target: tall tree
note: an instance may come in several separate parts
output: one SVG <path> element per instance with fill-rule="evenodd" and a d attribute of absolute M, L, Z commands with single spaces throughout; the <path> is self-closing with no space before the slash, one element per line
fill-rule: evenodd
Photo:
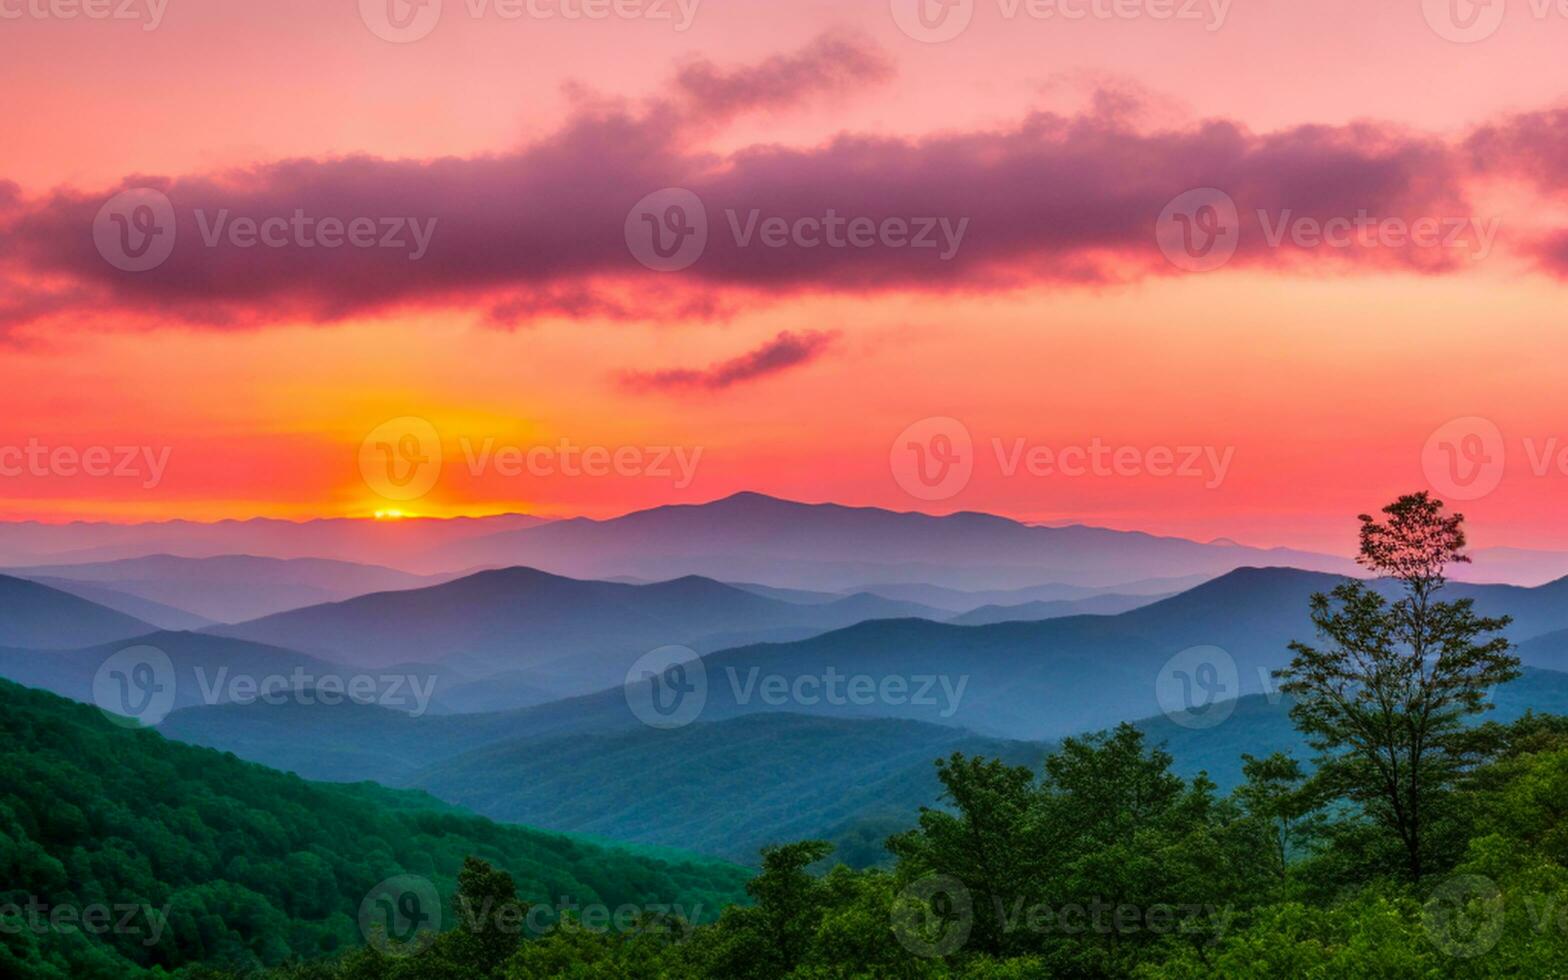
<path fill-rule="evenodd" d="M 1335 796 L 1353 801 L 1397 836 L 1411 881 L 1419 880 L 1426 870 L 1433 819 L 1468 762 L 1465 717 L 1485 711 L 1490 688 L 1519 676 L 1519 662 L 1500 633 L 1510 620 L 1477 616 L 1472 600 L 1438 601 L 1448 564 L 1467 562 L 1462 514 L 1445 515 L 1443 504 L 1424 492 L 1402 497 L 1383 509 L 1384 522 L 1361 514 L 1359 563 L 1394 583 L 1398 596 L 1391 602 L 1366 582 L 1351 581 L 1311 598 L 1311 618 L 1326 646 L 1291 643 L 1294 658 L 1280 674 L 1282 690 L 1296 698 L 1291 717 L 1319 752 L 1317 781 Z"/>

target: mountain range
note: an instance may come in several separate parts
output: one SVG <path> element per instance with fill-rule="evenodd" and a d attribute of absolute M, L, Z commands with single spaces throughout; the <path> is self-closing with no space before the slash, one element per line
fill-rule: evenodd
<path fill-rule="evenodd" d="M 1347 558 L 1297 549 L 1249 547 L 1227 539 L 1202 541 L 1081 525 L 1042 526 L 970 511 L 938 516 L 828 503 L 805 503 L 745 492 L 705 503 L 651 508 L 604 520 L 581 518 L 550 520 L 523 514 L 452 518 L 191 521 L 133 524 L 0 522 L 0 569 L 84 564 L 164 554 L 185 557 L 236 556 L 333 559 L 393 568 L 416 575 L 459 574 L 481 568 L 524 565 L 578 578 L 664 580 L 695 574 L 721 580 L 817 591 L 866 591 L 960 612 L 984 605 L 1084 597 L 1063 592 L 1072 588 L 1139 594 L 1174 592 L 1240 566 L 1283 565 L 1348 575 L 1359 571 Z M 1568 574 L 1568 553 L 1514 548 L 1479 548 L 1471 564 L 1454 568 L 1456 579 L 1538 586 Z M 909 587 L 952 593 L 1042 591 L 1011 598 L 985 596 L 948 605 L 939 592 L 892 594 Z"/>
<path fill-rule="evenodd" d="M 940 516 L 829 504 L 806 504 L 749 492 L 704 504 L 659 507 L 604 521 L 579 518 L 470 538 L 442 545 L 423 557 L 430 569 L 523 564 L 561 574 L 600 579 L 624 576 L 660 579 L 689 575 L 791 588 L 846 590 L 871 584 L 920 583 L 965 590 L 1010 589 L 1049 583 L 1102 587 L 1148 578 L 1219 574 L 1241 566 L 1271 564 L 1348 573 L 1355 567 L 1343 558 L 1286 549 L 1261 549 L 1081 526 L 1041 527 L 991 515 L 966 512 Z"/>
<path fill-rule="evenodd" d="M 354 667 L 377 668 L 401 662 L 447 663 L 478 673 L 506 671 L 545 688 L 580 693 L 618 683 L 638 657 L 658 647 L 682 644 L 698 652 L 776 637 L 778 630 L 815 634 L 870 619 L 943 615 L 925 607 L 864 594 L 807 604 L 787 602 L 697 576 L 644 585 L 572 579 L 519 567 L 482 572 L 434 587 L 362 596 L 349 600 L 293 610 L 236 625 L 211 628 L 215 634 L 308 651 Z"/>
<path fill-rule="evenodd" d="M 325 707 L 232 705 L 175 712 L 159 729 L 169 737 L 219 748 L 315 779 L 350 781 L 365 779 L 421 790 L 494 819 L 647 844 L 670 846 L 749 863 L 764 845 L 814 837 L 836 842 L 838 858 L 855 865 L 883 861 L 885 836 L 904 829 L 920 807 L 941 805 L 941 790 L 932 761 L 955 752 L 994 758 L 1036 770 L 1055 742 L 993 739 L 951 726 L 883 718 L 845 719 L 789 713 L 756 713 L 664 731 L 640 727 L 529 737 L 516 735 L 505 714 L 415 719 L 371 705 Z M 1259 756 L 1285 751 L 1306 762 L 1313 753 L 1289 718 L 1289 698 L 1253 695 L 1234 701 L 1221 724 L 1195 729 L 1161 714 L 1133 723 L 1174 756 L 1173 770 L 1188 778 L 1204 771 L 1225 793 L 1241 781 L 1241 752 Z M 1496 690 L 1490 720 L 1509 722 L 1528 710 L 1568 713 L 1568 673 L 1528 668 L 1522 678 Z M 331 749 L 322 750 L 323 733 L 335 735 Z"/>
<path fill-rule="evenodd" d="M 217 623 L 234 623 L 309 605 L 341 600 L 369 593 L 424 587 L 449 580 L 453 575 L 419 576 L 381 566 L 319 558 L 280 559 L 247 555 L 225 555 L 197 558 L 160 554 L 111 561 L 10 568 L 6 573 L 41 582 L 88 597 L 96 592 L 112 601 L 124 602 L 123 595 L 154 604 L 149 611 L 166 619 L 171 609 L 187 614 L 197 625 L 165 628 L 199 628 Z"/>

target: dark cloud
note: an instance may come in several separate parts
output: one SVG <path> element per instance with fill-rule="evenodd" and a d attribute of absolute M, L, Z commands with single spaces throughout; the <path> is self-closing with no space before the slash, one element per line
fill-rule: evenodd
<path fill-rule="evenodd" d="M 127 179 L 122 186 L 155 186 L 167 194 L 176 212 L 177 246 L 166 263 L 148 272 L 125 273 L 102 260 L 89 229 L 109 194 L 69 191 L 9 204 L 0 186 L 0 276 L 50 284 L 54 296 L 70 298 L 63 312 L 138 324 L 170 322 L 229 329 L 299 321 L 323 323 L 407 307 L 471 309 L 490 322 L 514 328 L 538 317 L 640 319 L 716 317 L 794 293 L 1009 289 L 1055 283 L 1112 283 L 1181 273 L 1164 260 L 1155 240 L 1155 221 L 1172 198 L 1195 187 L 1220 187 L 1235 199 L 1242 219 L 1235 267 L 1333 263 L 1442 272 L 1466 260 L 1453 250 L 1271 247 L 1257 213 L 1321 220 L 1364 212 L 1384 219 L 1467 216 L 1465 154 L 1434 137 L 1371 124 L 1301 127 L 1261 135 L 1223 119 L 1165 130 L 1132 123 L 1139 110 L 1124 97 L 1101 99 L 1083 115 L 1035 114 L 1010 127 L 911 139 L 846 134 L 817 147 L 757 146 L 717 158 L 694 135 L 693 120 L 725 117 L 876 83 L 889 71 L 883 56 L 859 42 L 824 38 L 798 53 L 732 71 L 699 62 L 679 72 L 670 96 L 638 106 L 584 103 L 561 131 L 515 152 L 471 158 L 395 160 L 364 156 L 292 160 L 217 174 Z M 209 248 L 202 233 L 220 219 L 287 217 L 433 221 L 428 250 L 415 260 L 411 247 L 323 248 L 292 239 L 286 247 L 237 247 L 224 237 Z M 625 239 L 628 213 L 644 195 L 665 187 L 687 188 L 706 206 L 709 237 L 701 257 L 681 272 L 655 274 L 636 262 Z M 791 228 L 828 217 L 931 223 L 932 249 L 879 240 L 868 247 L 767 247 L 759 231 L 769 219 Z M 0 308 L 11 324 L 62 313 L 59 303 L 31 302 Z M 1470 153 L 1487 158 L 1522 139 L 1512 132 L 1471 139 Z M 1561 147 L 1542 143 L 1542 160 Z"/>
<path fill-rule="evenodd" d="M 627 387 L 639 390 L 721 390 L 746 382 L 757 380 L 812 361 L 822 355 L 838 337 L 836 332 L 807 331 L 798 333 L 785 331 L 756 349 L 734 358 L 699 369 L 671 369 L 649 372 L 629 372 L 622 376 L 622 383 Z"/>
<path fill-rule="evenodd" d="M 748 111 L 785 109 L 813 96 L 843 94 L 893 78 L 893 62 L 879 49 L 860 37 L 823 36 L 796 53 L 772 57 L 756 65 L 726 70 L 706 60 L 691 63 L 679 71 L 674 84 L 693 113 L 714 120 L 725 120 Z"/>

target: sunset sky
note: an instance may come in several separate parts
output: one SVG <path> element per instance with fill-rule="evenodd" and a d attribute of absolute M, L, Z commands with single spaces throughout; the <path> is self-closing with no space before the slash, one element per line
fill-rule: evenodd
<path fill-rule="evenodd" d="M 48 521 L 499 513 L 600 516 L 753 489 L 788 497 L 941 512 L 963 509 L 1258 544 L 1350 549 L 1354 515 L 1416 488 L 1461 498 L 1477 544 L 1568 549 L 1568 413 L 1563 381 L 1568 355 L 1568 15 L 1510 0 L 1486 37 L 1468 41 L 1445 1 L 1059 0 L 1040 18 L 1008 0 L 973 0 L 968 27 L 945 42 L 911 38 L 903 0 L 657 1 L 653 16 L 577 19 L 585 0 L 537 0 L 514 20 L 506 0 L 446 0 L 427 37 L 388 41 L 385 0 L 135 0 L 131 20 L 58 17 L 47 0 L 0 0 L 0 87 L 6 94 L 0 157 L 0 519 Z M 360 457 L 379 426 L 406 417 L 430 423 L 444 465 L 429 492 L 398 502 L 364 477 Z M 735 231 L 749 220 L 820 218 L 830 211 L 846 219 L 932 221 L 939 246 L 768 244 Z M 130 272 L 104 254 L 105 205 L 130 188 L 151 188 L 171 202 L 177 231 L 166 262 Z M 1240 215 L 1234 257 L 1207 272 L 1188 269 L 1165 253 L 1172 201 L 1204 187 L 1225 192 Z M 912 425 L 954 418 L 972 441 L 972 478 L 936 500 L 907 492 L 896 457 Z M 706 208 L 707 247 L 687 268 L 658 272 L 638 260 L 642 201 L 663 221 L 670 187 L 689 192 Z M 377 246 L 305 247 L 292 226 L 278 247 L 207 238 L 215 221 L 295 216 L 376 222 Z M 4 448 L 145 450 L 138 474 L 90 476 L 59 462 L 7 472 Z M 998 454 L 1098 446 L 1130 451 L 1118 473 L 1011 473 Z M 1301 225 L 1364 215 L 1384 230 L 1336 248 Z M 560 473 L 561 445 L 620 457 L 619 474 Z M 1150 461 L 1192 446 L 1224 471 L 1154 475 Z M 387 221 L 428 228 L 427 246 L 380 244 Z M 634 472 L 665 452 L 694 462 L 689 476 Z M 1445 241 L 1420 246 L 1387 233 L 1427 221 Z M 543 446 L 554 472 L 503 464 Z M 1445 480 L 1451 457 L 1492 472 Z"/>

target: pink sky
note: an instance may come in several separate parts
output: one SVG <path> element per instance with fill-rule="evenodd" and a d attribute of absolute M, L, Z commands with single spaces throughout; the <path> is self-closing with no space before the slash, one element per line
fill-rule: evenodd
<path fill-rule="evenodd" d="M 354 0 L 132 4 L 141 20 L 60 19 L 45 0 L 0 0 L 0 84 L 8 94 L 0 196 L 0 518 L 45 520 L 524 511 L 599 515 L 746 490 L 940 512 L 963 508 L 1267 544 L 1348 548 L 1355 514 L 1418 487 L 1461 498 L 1477 543 L 1568 548 L 1562 378 L 1568 127 L 1560 65 L 1568 18 L 1515 1 L 1489 38 L 1456 44 L 1442 3 L 1123 3 L 1137 17 L 1094 17 L 1110 0 L 1058 0 L 1047 19 L 976 1 L 968 30 L 939 44 L 902 33 L 887 2 L 699 3 L 686 31 L 678 3 L 659 3 L 674 20 L 502 17 L 494 0 L 446 0 L 430 35 L 403 45 L 378 38 Z M 279 249 L 202 240 L 216 214 L 259 220 L 292 215 L 433 222 L 427 248 L 303 248 L 296 229 Z M 750 211 L 794 221 L 832 210 L 843 217 L 945 220 L 951 248 L 770 246 L 734 233 Z M 94 245 L 94 217 L 119 190 L 155 187 L 172 203 L 179 240 L 167 262 L 142 273 L 114 267 Z M 707 207 L 708 245 L 689 268 L 658 273 L 637 263 L 625 237 L 638 201 L 669 186 L 688 190 Z M 1161 210 L 1187 190 L 1223 188 L 1240 217 L 1233 259 L 1210 272 L 1179 268 L 1160 251 Z M 445 458 L 439 481 L 415 500 L 389 501 L 357 465 L 368 433 L 403 416 L 429 421 Z M 631 472 L 577 476 L 471 462 L 487 445 L 701 453 L 689 480 Z M 898 480 L 899 435 L 926 418 L 958 419 L 973 444 L 968 482 L 932 500 Z M 1278 221 L 1328 222 L 1362 213 L 1412 229 L 1425 220 L 1463 235 L 1464 248 L 1359 238 L 1343 248 L 1269 234 Z M 6 448 L 136 447 L 168 461 L 156 479 L 86 475 L 60 458 L 8 472 Z M 1010 451 L 1123 450 L 1115 473 L 1006 472 Z M 1226 465 L 1157 476 L 1163 455 L 1189 446 Z M 581 0 L 538 0 L 548 11 L 581 10 Z"/>

